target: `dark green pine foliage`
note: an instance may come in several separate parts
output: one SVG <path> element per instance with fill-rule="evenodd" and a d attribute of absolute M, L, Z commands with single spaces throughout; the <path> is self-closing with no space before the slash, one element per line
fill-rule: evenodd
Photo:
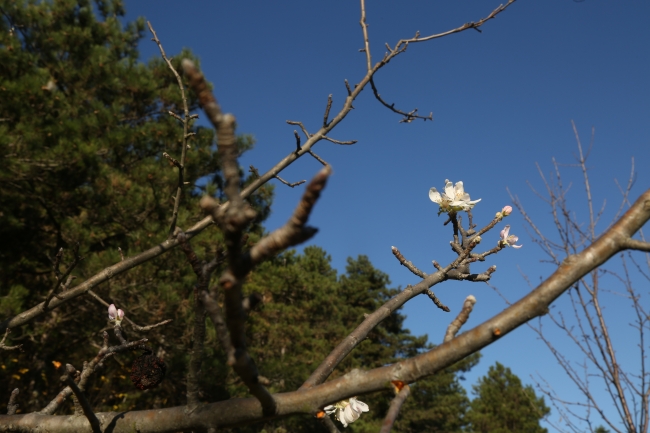
<path fill-rule="evenodd" d="M 472 401 L 467 416 L 471 432 L 476 433 L 546 433 L 547 429 L 541 427 L 539 423 L 551 410 L 544 404 L 544 398 L 536 395 L 531 385 L 523 386 L 521 380 L 508 368 L 497 362 L 494 366 L 490 367 L 487 375 L 479 379 L 478 384 L 473 386 L 475 397 Z"/>
<path fill-rule="evenodd" d="M 164 151 L 179 160 L 181 153 L 182 125 L 167 112 L 184 113 L 177 81 L 162 59 L 156 58 L 145 64 L 138 60 L 137 45 L 144 35 L 144 19 L 122 26 L 123 7 L 119 0 L 96 1 L 82 0 L 28 1 L 0 0 L 0 158 L 3 162 L 0 183 L 0 322 L 41 302 L 54 283 L 51 260 L 60 248 L 64 248 L 63 271 L 72 258 L 71 251 L 77 243 L 84 259 L 74 271 L 72 286 L 121 260 L 118 248 L 128 257 L 155 246 L 167 238 L 178 180 L 177 169 L 161 156 Z M 97 294 L 125 311 L 127 316 L 141 326 L 172 318 L 174 323 L 140 335 L 127 324 L 123 326 L 129 339 L 148 337 L 155 352 L 167 362 L 167 377 L 155 391 L 137 391 L 128 378 L 134 354 L 122 354 L 106 361 L 104 369 L 92 379 L 87 393 L 96 410 L 120 410 L 184 404 L 186 368 L 191 345 L 192 287 L 197 279 L 179 248 L 94 288 Z M 106 307 L 87 295 L 48 313 L 28 325 L 13 330 L 7 344 L 23 344 L 24 352 L 3 354 L 0 395 L 7 395 L 13 388 L 20 388 L 20 411 L 40 410 L 62 388 L 55 365 L 70 363 L 78 369 L 95 355 L 102 342 L 101 331 L 109 330 L 112 344 L 118 344 L 107 321 Z M 194 126 L 185 164 L 185 180 L 189 182 L 181 203 L 177 225 L 186 229 L 204 217 L 197 203 L 204 191 L 220 196 L 221 180 L 213 130 Z M 260 224 L 269 213 L 271 187 L 265 187 L 249 200 L 259 214 L 250 231 L 249 242 L 255 242 L 262 232 Z M 212 259 L 221 237 L 218 230 L 212 226 L 191 242 L 201 258 Z M 206 398 L 225 398 L 229 395 L 223 381 L 229 369 L 221 363 L 206 382 Z M 240 152 L 250 149 L 254 141 L 249 137 L 239 138 Z M 189 91 L 188 100 L 191 112 L 198 112 L 197 98 Z M 197 60 L 188 50 L 174 56 L 176 68 L 185 56 Z M 70 413 L 68 404 L 58 413 Z M 206 346 L 215 347 L 214 335 Z"/>

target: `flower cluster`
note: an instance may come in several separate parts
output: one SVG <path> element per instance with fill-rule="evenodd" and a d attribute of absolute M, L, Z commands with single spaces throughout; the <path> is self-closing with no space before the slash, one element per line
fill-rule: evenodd
<path fill-rule="evenodd" d="M 348 400 L 344 400 L 339 402 L 334 405 L 325 406 L 324 410 L 328 415 L 333 414 L 335 415 L 336 419 L 342 423 L 344 427 L 358 419 L 362 412 L 368 412 L 369 408 L 367 404 L 360 401 L 353 397 Z"/>
<path fill-rule="evenodd" d="M 516 249 L 520 248 L 524 245 L 516 245 L 514 244 L 518 241 L 518 237 L 514 235 L 509 235 L 510 225 L 506 225 L 505 227 L 500 233 L 501 238 L 500 243 L 503 247 L 507 247 L 510 246 Z"/>
<path fill-rule="evenodd" d="M 123 310 L 119 309 L 116 308 L 114 304 L 111 304 L 108 308 L 108 315 L 109 321 L 117 323 L 115 324 L 119 327 L 125 315 Z"/>
<path fill-rule="evenodd" d="M 467 211 L 473 208 L 481 199 L 471 201 L 469 194 L 464 191 L 463 181 L 459 181 L 453 186 L 452 182 L 446 179 L 445 182 L 444 193 L 438 192 L 436 188 L 432 187 L 429 192 L 429 199 L 440 206 L 439 213 L 448 212 Z"/>

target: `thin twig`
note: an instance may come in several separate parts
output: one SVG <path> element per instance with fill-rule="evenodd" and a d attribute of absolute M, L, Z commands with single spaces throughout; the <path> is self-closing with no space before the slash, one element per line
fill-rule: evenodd
<path fill-rule="evenodd" d="M 394 381 L 392 382 L 395 387 L 396 395 L 391 402 L 388 410 L 381 427 L 379 433 L 389 433 L 391 430 L 403 404 L 410 394 L 410 386 L 400 381 Z"/>
<path fill-rule="evenodd" d="M 330 165 L 320 157 L 311 150 L 310 150 L 307 152 L 322 164 L 322 165 L 326 167 L 330 167 Z"/>
<path fill-rule="evenodd" d="M 422 278 L 426 278 L 427 274 L 420 270 L 411 262 L 405 259 L 399 250 L 394 246 L 392 246 L 391 249 L 394 255 L 398 260 L 402 266 L 404 266 L 414 274 Z"/>
<path fill-rule="evenodd" d="M 5 333 L 1 341 L 0 342 L 0 350 L 10 351 L 15 350 L 23 351 L 22 346 L 22 344 L 14 346 L 7 346 L 5 345 L 5 341 L 11 330 L 10 328 L 6 328 Z"/>
<path fill-rule="evenodd" d="M 400 123 L 409 123 L 416 119 L 423 119 L 424 121 L 429 120 L 433 121 L 433 115 L 432 111 L 428 116 L 422 116 L 417 114 L 417 108 L 409 112 L 405 112 L 396 108 L 394 103 L 389 105 L 381 96 L 374 82 L 374 79 L 370 79 L 371 88 L 376 99 L 383 105 L 392 111 L 399 114 L 404 116 L 404 118 L 400 120 Z"/>
<path fill-rule="evenodd" d="M 450 309 L 440 301 L 434 293 L 434 292 L 429 289 L 425 289 L 423 293 L 432 300 L 435 305 L 440 309 L 446 312 L 450 312 Z"/>
<path fill-rule="evenodd" d="M 372 71 L 372 63 L 371 56 L 369 39 L 368 34 L 368 24 L 366 23 L 366 19 L 365 0 L 361 0 L 361 13 L 360 26 L 362 27 L 364 42 L 364 49 L 366 56 L 367 70 L 368 72 Z"/>
<path fill-rule="evenodd" d="M 329 137 L 325 136 L 322 137 L 322 138 L 333 143 L 341 145 L 352 145 L 358 142 L 357 141 L 357 140 L 342 141 L 333 139 Z"/>
<path fill-rule="evenodd" d="M 301 149 L 301 139 L 297 131 L 295 129 L 294 131 L 294 135 L 296 139 L 296 153 L 299 153 Z"/>
<path fill-rule="evenodd" d="M 332 94 L 329 94 L 326 109 L 324 114 L 323 125 L 324 128 L 328 126 L 328 120 L 330 111 L 332 104 Z"/>
<path fill-rule="evenodd" d="M 306 182 L 306 180 L 302 180 L 292 183 L 290 183 L 282 178 L 278 175 L 277 175 L 274 177 L 284 184 L 292 188 L 293 188 Z"/>
<path fill-rule="evenodd" d="M 47 311 L 48 306 L 53 298 L 54 297 L 60 298 L 56 291 L 60 287 L 67 291 L 67 284 L 69 284 L 71 280 L 67 279 L 68 277 L 75 268 L 84 258 L 79 255 L 79 243 L 76 243 L 73 249 L 73 259 L 72 263 L 68 265 L 66 272 L 62 275 L 59 269 L 60 262 L 63 256 L 63 248 L 60 249 L 55 257 L 53 265 L 53 269 L 55 273 L 56 282 L 48 293 L 42 307 L 43 312 Z"/>
<path fill-rule="evenodd" d="M 173 66 L 171 61 L 166 55 L 162 45 L 149 21 L 146 22 L 153 36 L 152 40 L 158 45 L 162 57 L 176 78 L 181 95 L 183 106 L 184 115 L 182 119 L 177 115 L 173 116 L 182 121 L 183 127 L 181 158 L 179 162 L 164 153 L 164 156 L 173 161 L 174 165 L 178 168 L 178 184 L 176 194 L 174 200 L 174 207 L 172 213 L 172 219 L 169 230 L 168 237 L 170 238 L 174 235 L 184 184 L 184 169 L 187 147 L 188 149 L 188 139 L 192 136 L 189 130 L 192 118 L 190 115 L 184 86 L 180 75 Z"/>

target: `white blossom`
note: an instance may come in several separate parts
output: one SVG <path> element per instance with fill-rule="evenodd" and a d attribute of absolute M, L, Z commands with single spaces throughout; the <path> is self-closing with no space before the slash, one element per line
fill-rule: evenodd
<path fill-rule="evenodd" d="M 446 179 L 445 184 L 444 193 L 438 192 L 436 188 L 432 187 L 429 192 L 429 199 L 440 206 L 439 213 L 446 212 L 468 211 L 474 207 L 481 199 L 471 201 L 469 194 L 464 191 L 463 181 L 459 181 L 453 186 L 452 182 Z"/>
<path fill-rule="evenodd" d="M 344 400 L 339 402 L 334 405 L 325 406 L 324 411 L 329 415 L 334 414 L 336 419 L 342 423 L 344 427 L 345 427 L 358 419 L 363 412 L 368 412 L 369 408 L 367 404 L 360 401 L 353 397 L 348 400 Z"/>
<path fill-rule="evenodd" d="M 520 248 L 524 245 L 516 245 L 514 244 L 518 241 L 518 237 L 514 235 L 509 235 L 510 225 L 506 225 L 504 229 L 500 232 L 501 238 L 500 242 L 502 246 L 510 246 L 516 249 Z"/>

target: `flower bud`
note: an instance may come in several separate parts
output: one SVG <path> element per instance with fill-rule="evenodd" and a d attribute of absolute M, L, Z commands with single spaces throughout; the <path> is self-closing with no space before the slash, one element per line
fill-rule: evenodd
<path fill-rule="evenodd" d="M 108 317 L 111 322 L 115 322 L 119 326 L 125 315 L 124 311 L 120 309 L 117 309 L 114 304 L 111 304 L 108 309 Z"/>
<path fill-rule="evenodd" d="M 502 210 L 502 213 L 504 217 L 509 215 L 511 214 L 513 209 L 511 206 L 507 205 L 508 206 L 504 206 Z"/>

